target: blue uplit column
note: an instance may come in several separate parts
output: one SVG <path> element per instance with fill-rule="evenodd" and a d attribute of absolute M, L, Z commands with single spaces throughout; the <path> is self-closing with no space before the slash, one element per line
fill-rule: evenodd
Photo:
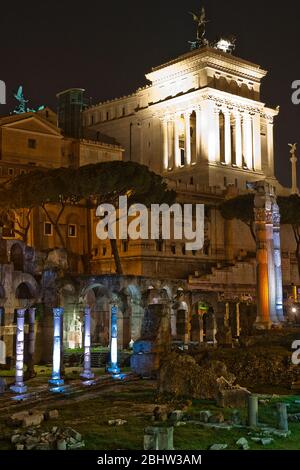
<path fill-rule="evenodd" d="M 64 309 L 62 308 L 53 308 L 54 324 L 53 348 L 53 361 L 52 376 L 48 383 L 59 386 L 64 384 L 64 380 L 60 377 L 61 357 L 61 329 L 62 331 L 61 324 L 61 319 L 63 315 Z"/>
<path fill-rule="evenodd" d="M 94 378 L 94 374 L 91 370 L 91 331 L 90 333 L 91 325 L 91 311 L 90 307 L 86 307 L 84 311 L 84 367 L 83 372 L 81 375 L 81 377 L 86 379 L 90 379 Z"/>
<path fill-rule="evenodd" d="M 284 322 L 283 305 L 283 295 L 282 274 L 281 251 L 280 228 L 280 220 L 281 220 L 279 208 L 275 198 L 272 206 L 273 224 L 273 232 L 274 254 L 275 277 L 276 289 L 276 315 L 279 322 Z"/>
<path fill-rule="evenodd" d="M 111 308 L 111 327 L 110 350 L 110 363 L 108 369 L 107 367 L 108 372 L 112 373 L 113 374 L 118 374 L 120 373 L 120 369 L 118 366 L 118 351 L 117 338 L 118 334 L 117 323 L 117 317 L 118 309 L 116 305 L 112 305 Z"/>
<path fill-rule="evenodd" d="M 17 309 L 17 319 L 16 342 L 16 369 L 15 384 L 9 388 L 10 390 L 16 393 L 25 393 L 27 390 L 27 385 L 26 387 L 23 380 L 24 352 L 24 321 L 25 313 L 26 309 Z"/>

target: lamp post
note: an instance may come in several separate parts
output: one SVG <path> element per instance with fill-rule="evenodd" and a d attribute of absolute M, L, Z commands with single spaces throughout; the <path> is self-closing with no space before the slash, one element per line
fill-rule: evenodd
<path fill-rule="evenodd" d="M 110 349 L 110 362 L 108 368 L 107 367 L 108 372 L 115 375 L 120 373 L 120 369 L 118 365 L 118 348 L 117 339 L 118 335 L 117 318 L 118 309 L 116 305 L 111 305 L 111 326 Z"/>

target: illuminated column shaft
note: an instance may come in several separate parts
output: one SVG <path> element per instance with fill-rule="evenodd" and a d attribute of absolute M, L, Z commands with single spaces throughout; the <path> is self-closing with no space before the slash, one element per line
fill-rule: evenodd
<path fill-rule="evenodd" d="M 168 162 L 169 168 L 173 169 L 175 165 L 175 163 L 174 158 L 175 160 L 174 151 L 174 141 L 173 137 L 174 129 L 174 122 L 171 120 L 169 120 L 167 126 L 168 133 L 167 131 L 168 139 Z"/>
<path fill-rule="evenodd" d="M 211 151 L 212 153 L 211 161 L 220 161 L 220 111 L 217 107 L 214 110 L 214 125 L 212 137 L 212 141 L 210 153 Z"/>
<path fill-rule="evenodd" d="M 268 273 L 269 295 L 269 311 L 270 319 L 272 323 L 278 323 L 276 312 L 276 279 L 275 274 L 274 251 L 273 228 L 273 219 L 271 213 L 271 219 L 268 212 L 268 222 L 266 225 L 267 249 L 268 259 Z"/>
<path fill-rule="evenodd" d="M 61 320 L 64 311 L 63 308 L 53 308 L 54 327 L 53 346 L 53 363 L 52 376 L 48 383 L 55 385 L 61 385 L 65 382 L 61 378 L 61 336 L 62 324 Z"/>
<path fill-rule="evenodd" d="M 186 164 L 189 165 L 191 164 L 191 142 L 190 123 L 190 117 L 191 113 L 189 112 L 188 112 L 184 114 L 185 124 L 185 148 Z"/>
<path fill-rule="evenodd" d="M 230 116 L 230 112 L 226 110 L 225 112 L 224 110 L 225 124 L 225 163 L 230 166 L 232 159 L 231 138 L 231 133 Z"/>
<path fill-rule="evenodd" d="M 253 169 L 253 152 L 252 145 L 253 147 L 252 130 L 252 120 L 249 114 L 245 114 L 243 120 L 243 152 L 245 160 L 246 165 L 249 170 Z"/>
<path fill-rule="evenodd" d="M 274 176 L 274 145 L 273 124 L 273 119 L 267 121 L 267 145 L 268 165 L 268 176 Z"/>
<path fill-rule="evenodd" d="M 199 162 L 201 158 L 201 111 L 200 107 L 196 109 L 196 161 Z"/>
<path fill-rule="evenodd" d="M 81 373 L 81 377 L 88 379 L 93 379 L 94 375 L 91 370 L 91 335 L 90 331 L 91 327 L 91 309 L 88 307 L 86 307 L 84 313 L 84 369 L 82 375 Z"/>
<path fill-rule="evenodd" d="M 179 131 L 178 118 L 177 115 L 174 119 L 174 124 L 173 122 L 174 128 L 174 151 L 175 167 L 177 168 L 181 166 L 180 156 L 179 141 Z"/>
<path fill-rule="evenodd" d="M 162 121 L 163 139 L 163 169 L 166 170 L 168 169 L 169 165 L 169 155 L 168 144 L 169 146 L 168 137 L 168 123 L 167 119 L 163 119 Z"/>
<path fill-rule="evenodd" d="M 24 371 L 23 372 L 24 364 L 24 321 L 25 313 L 26 309 L 17 309 L 17 319 L 16 342 L 16 367 L 15 384 L 9 388 L 10 390 L 16 393 L 23 393 L 27 391 L 27 388 L 24 383 L 23 375 Z"/>
<path fill-rule="evenodd" d="M 268 267 L 267 263 L 268 259 L 266 237 L 264 214 L 261 212 L 265 212 L 263 208 L 255 210 L 256 221 L 255 226 L 256 232 L 257 254 L 257 308 L 258 312 L 257 319 L 257 323 L 262 324 L 268 326 L 270 321 L 269 314 L 269 297 L 268 274 Z"/>
<path fill-rule="evenodd" d="M 110 350 L 110 364 L 107 370 L 111 373 L 114 374 L 118 374 L 120 373 L 120 369 L 118 366 L 118 348 L 117 339 L 118 335 L 117 320 L 118 309 L 116 305 L 112 305 L 111 308 L 111 327 Z"/>
<path fill-rule="evenodd" d="M 220 143 L 219 116 L 219 110 L 215 108 L 214 102 L 210 100 L 205 100 L 201 105 L 201 112 L 200 116 L 201 122 L 200 126 L 201 146 L 201 157 L 203 161 L 210 162 L 215 162 L 218 157 L 219 160 L 220 152 Z"/>
<path fill-rule="evenodd" d="M 273 232 L 274 254 L 275 275 L 276 293 L 276 312 L 277 320 L 280 322 L 284 321 L 283 308 L 283 292 L 282 275 L 281 252 L 280 229 L 280 215 L 279 208 L 276 202 L 273 205 Z"/>
<path fill-rule="evenodd" d="M 236 144 L 236 163 L 237 167 L 242 168 L 243 164 L 243 160 L 242 157 L 243 153 L 242 148 L 242 125 L 241 116 L 239 112 L 238 111 L 235 118 L 236 130 L 235 134 Z"/>
<path fill-rule="evenodd" d="M 257 171 L 261 171 L 262 167 L 261 143 L 261 128 L 260 115 L 261 114 L 257 113 L 253 116 L 253 151 L 254 169 Z"/>

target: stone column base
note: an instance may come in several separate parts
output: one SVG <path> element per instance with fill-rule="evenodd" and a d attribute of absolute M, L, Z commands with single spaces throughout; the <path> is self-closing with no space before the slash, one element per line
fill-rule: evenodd
<path fill-rule="evenodd" d="M 10 389 L 12 392 L 20 394 L 28 392 L 27 391 L 27 386 L 23 384 L 24 385 L 18 385 L 16 384 L 12 386 L 11 385 Z"/>

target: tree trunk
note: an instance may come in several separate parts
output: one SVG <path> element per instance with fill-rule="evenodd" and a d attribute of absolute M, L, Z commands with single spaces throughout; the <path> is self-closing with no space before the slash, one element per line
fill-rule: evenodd
<path fill-rule="evenodd" d="M 116 273 L 120 275 L 123 275 L 123 271 L 120 258 L 117 244 L 117 240 L 113 239 L 110 239 L 110 243 L 112 251 L 113 257 L 114 257 Z"/>

